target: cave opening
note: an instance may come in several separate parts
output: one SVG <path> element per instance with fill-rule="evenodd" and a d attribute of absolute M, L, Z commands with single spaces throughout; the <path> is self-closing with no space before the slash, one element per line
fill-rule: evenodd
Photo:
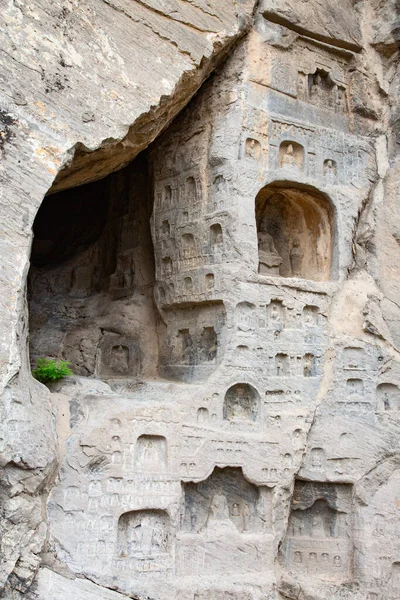
<path fill-rule="evenodd" d="M 136 160 L 123 169 L 100 180 L 46 195 L 37 213 L 33 227 L 34 237 L 28 281 L 28 295 L 30 326 L 30 354 L 32 366 L 40 356 L 69 361 L 74 375 L 110 380 L 137 377 L 152 377 L 156 375 L 158 363 L 157 314 L 153 301 L 154 273 L 154 255 L 149 222 L 152 209 L 146 153 L 142 153 Z"/>

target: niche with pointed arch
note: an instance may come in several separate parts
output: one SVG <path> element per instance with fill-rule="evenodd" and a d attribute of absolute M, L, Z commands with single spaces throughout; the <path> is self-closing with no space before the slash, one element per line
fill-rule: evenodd
<path fill-rule="evenodd" d="M 334 263 L 333 259 L 334 243 L 334 214 L 333 209 L 327 197 L 316 189 L 289 183 L 267 185 L 256 195 L 256 217 L 258 237 L 258 249 L 259 257 L 258 272 L 263 275 L 294 277 L 318 281 L 325 281 L 332 278 Z"/>

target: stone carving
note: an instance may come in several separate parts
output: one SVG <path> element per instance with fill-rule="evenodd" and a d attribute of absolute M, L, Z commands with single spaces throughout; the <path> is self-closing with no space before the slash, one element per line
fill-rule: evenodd
<path fill-rule="evenodd" d="M 265 488 L 258 488 L 246 481 L 242 474 L 240 469 L 230 468 L 221 469 L 216 468 L 210 477 L 206 480 L 197 484 L 189 483 L 185 485 L 185 505 L 184 530 L 201 535 L 216 537 L 223 534 L 236 538 L 237 534 L 262 532 L 270 528 L 270 517 L 268 513 L 270 500 L 270 491 Z"/>
<path fill-rule="evenodd" d="M 308 279 L 324 280 L 331 278 L 332 251 L 332 215 L 331 210 L 325 199 L 316 197 L 303 191 L 287 190 L 283 188 L 270 188 L 268 186 L 259 192 L 256 199 L 256 212 L 258 227 L 258 237 L 260 272 L 287 277 L 300 277 Z M 314 224 L 310 230 L 310 223 Z"/>
<path fill-rule="evenodd" d="M 275 248 L 273 238 L 267 231 L 265 226 L 261 224 L 258 236 L 259 271 L 260 274 L 279 275 L 279 267 L 282 262 L 282 259 Z"/>
<path fill-rule="evenodd" d="M 284 329 L 285 325 L 285 309 L 281 301 L 272 300 L 270 304 L 267 308 L 268 324 L 268 328 L 273 330 L 277 336 Z"/>
<path fill-rule="evenodd" d="M 397 64 L 395 44 L 382 41 L 389 22 L 372 17 L 385 3 L 262 1 L 244 38 L 232 19 L 221 39 L 218 19 L 228 20 L 215 0 L 182 3 L 167 19 L 137 2 L 134 27 L 146 29 L 156 61 L 147 70 L 165 96 L 161 106 L 153 104 L 154 90 L 145 96 L 151 119 L 128 131 L 130 103 L 120 104 L 127 83 L 132 83 L 131 60 L 118 61 L 118 39 L 106 27 L 92 28 L 99 65 L 107 54 L 105 75 L 99 83 L 100 113 L 111 97 L 116 101 L 113 119 L 127 116 L 117 135 L 105 137 L 111 115 L 95 115 L 106 141 L 97 153 L 95 128 L 73 136 L 68 145 L 62 138 L 74 125 L 42 127 L 54 93 L 46 93 L 46 112 L 34 101 L 35 127 L 29 127 L 29 114 L 20 111 L 11 144 L 4 141 L 1 188 L 5 198 L 2 283 L 13 300 L 4 303 L 11 334 L 2 337 L 5 394 L 0 445 L 4 475 L 0 527 L 5 537 L 0 587 L 4 596 L 73 597 L 133 596 L 169 600 L 274 600 L 278 597 L 397 600 L 399 562 L 396 457 L 400 404 L 399 395 L 397 289 L 398 245 L 394 229 L 397 152 L 391 124 Z M 102 181 L 74 187 L 60 195 L 52 188 L 37 215 L 29 290 L 31 355 L 71 359 L 75 376 L 50 386 L 55 395 L 29 377 L 15 349 L 23 347 L 27 321 L 16 308 L 23 305 L 23 273 L 30 220 L 47 189 L 61 164 L 68 164 L 62 149 L 77 147 L 69 172 L 74 184 L 97 176 L 96 157 L 99 152 L 103 169 L 114 170 L 145 146 L 137 161 Z M 202 72 L 210 75 L 207 84 L 152 144 L 152 139 L 174 115 L 169 97 L 181 108 L 195 89 L 187 87 L 197 69 L 196 53 L 205 57 Z M 29 174 L 41 163 L 41 189 L 16 168 L 11 196 L 6 174 L 28 139 Z M 9 27 L 16 16 L 29 21 L 29 9 L 10 5 L 4 14 Z M 377 309 L 366 327 L 360 308 L 373 293 Z M 102 89 L 116 62 L 120 67 L 111 96 Z M 225 64 L 207 60 L 220 44 L 230 53 Z M 46 570 L 56 582 L 65 580 L 64 591 L 39 584 Z M 80 68 L 72 47 L 67 71 L 74 83 Z M 174 69 L 165 69 L 164 53 L 181 49 Z M 171 86 L 181 61 L 191 66 L 177 87 Z M 224 3 L 224 13 L 247 11 L 246 2 Z M 114 11 L 115 30 L 124 32 L 125 13 Z M 57 90 L 59 107 L 64 107 L 69 91 Z M 358 21 L 370 24 L 360 37 L 353 28 Z M 209 32 L 205 43 L 193 44 L 200 30 Z M 73 45 L 73 18 L 64 14 Z M 15 245 L 21 256 L 10 261 L 9 249 Z M 60 448 L 52 450 L 56 424 Z M 65 456 L 55 478 L 56 456 Z M 86 57 L 84 34 L 78 56 Z M 47 514 L 40 510 L 45 490 Z M 137 38 L 124 34 L 125 46 Z M 307 23 L 302 13 L 316 12 Z M 140 104 L 141 89 L 131 97 Z M 372 69 L 382 52 L 385 60 Z M 24 27 L 15 38 L 23 42 Z"/>
<path fill-rule="evenodd" d="M 261 154 L 261 145 L 259 141 L 251 138 L 248 138 L 246 141 L 245 148 L 245 152 L 247 157 L 252 158 L 257 160 L 260 158 Z"/>
<path fill-rule="evenodd" d="M 279 165 L 282 167 L 295 167 L 302 168 L 304 161 L 304 148 L 299 144 L 295 142 L 283 142 L 280 147 L 279 154 Z"/>
<path fill-rule="evenodd" d="M 116 345 L 111 348 L 110 364 L 111 370 L 117 374 L 122 375 L 127 375 L 129 371 L 129 350 L 126 346 L 122 345 Z"/>
<path fill-rule="evenodd" d="M 165 472 L 167 465 L 167 446 L 165 437 L 153 435 L 141 435 L 136 442 L 135 459 L 136 468 L 138 472 Z"/>
<path fill-rule="evenodd" d="M 100 370 L 101 374 L 106 377 L 135 377 L 139 375 L 141 368 L 141 355 L 139 347 L 138 340 L 129 340 L 120 336 L 116 336 L 112 334 L 106 334 L 103 338 L 101 345 L 100 355 L 101 359 Z"/>
<path fill-rule="evenodd" d="M 377 395 L 379 410 L 384 411 L 391 411 L 396 412 L 400 411 L 400 389 L 397 385 L 390 383 L 380 383 L 377 388 Z"/>
<path fill-rule="evenodd" d="M 324 161 L 323 170 L 323 174 L 327 182 L 327 183 L 332 184 L 331 185 L 336 183 L 337 179 L 337 162 L 331 159 L 328 159 Z"/>
<path fill-rule="evenodd" d="M 131 289 L 134 284 L 135 270 L 134 255 L 129 251 L 119 254 L 117 264 L 116 273 L 111 277 L 111 281 L 110 285 L 111 289 Z"/>
<path fill-rule="evenodd" d="M 118 523 L 118 545 L 119 555 L 121 559 L 135 559 L 139 562 L 145 559 L 153 560 L 167 555 L 170 550 L 170 529 L 169 516 L 165 511 L 157 510 L 143 510 L 141 511 L 133 511 L 122 514 Z"/>
<path fill-rule="evenodd" d="M 345 581 L 350 577 L 352 569 L 352 555 L 353 551 L 351 527 L 351 486 L 320 483 L 296 482 L 289 524 L 288 534 L 285 541 L 282 554 L 282 559 L 289 569 L 294 572 L 311 574 L 315 577 L 328 580 L 332 578 L 338 581 Z M 317 458 L 317 468 L 322 468 Z"/>
<path fill-rule="evenodd" d="M 296 277 L 300 277 L 302 272 L 302 265 L 304 254 L 300 246 L 300 239 L 296 236 L 293 241 L 293 245 L 290 251 L 290 261 L 291 265 L 292 275 Z"/>
<path fill-rule="evenodd" d="M 248 384 L 243 384 L 239 383 L 231 387 L 226 393 L 224 402 L 223 413 L 224 419 L 232 422 L 249 421 L 256 421 L 259 409 L 259 394 L 253 387 Z"/>

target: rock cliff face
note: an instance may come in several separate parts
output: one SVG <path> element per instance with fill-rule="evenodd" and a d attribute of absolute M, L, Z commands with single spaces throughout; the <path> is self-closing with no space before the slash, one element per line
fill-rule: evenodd
<path fill-rule="evenodd" d="M 121 0 L 24 4 L 11 0 L 3 6 L 0 101 L 2 267 L 0 278 L 3 307 L 0 319 L 2 392 L 0 506 L 0 597 L 22 600 L 121 600 L 125 598 L 168 600 L 325 600 L 397 600 L 400 581 L 399 505 L 400 491 L 400 303 L 400 229 L 397 223 L 400 144 L 398 9 L 396 1 L 319 1 Z M 41 355 L 70 361 L 74 375 L 47 388 L 31 378 L 30 367 Z"/>

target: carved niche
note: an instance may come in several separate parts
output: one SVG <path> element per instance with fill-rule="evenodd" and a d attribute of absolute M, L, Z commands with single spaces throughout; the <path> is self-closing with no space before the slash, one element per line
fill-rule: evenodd
<path fill-rule="evenodd" d="M 202 304 L 193 303 L 188 306 L 172 310 L 167 313 L 168 319 L 168 327 L 162 353 L 161 370 L 165 376 L 188 381 L 201 379 L 211 373 L 222 357 L 222 351 L 225 341 L 225 309 L 223 304 L 219 302 L 210 302 Z"/>
<path fill-rule="evenodd" d="M 338 484 L 296 481 L 289 520 L 287 536 L 284 542 L 281 556 L 281 560 L 289 571 L 299 576 L 304 575 L 311 578 L 331 580 L 342 582 L 350 580 L 352 576 L 353 564 L 352 499 L 352 486 L 347 484 Z M 312 453 L 313 469 L 322 469 L 324 464 L 324 456 L 318 448 Z"/>
<path fill-rule="evenodd" d="M 167 444 L 165 436 L 153 435 L 142 435 L 137 439 L 135 451 L 135 468 L 137 472 L 142 472 L 146 473 L 151 472 L 157 472 L 162 473 L 167 470 Z"/>
<path fill-rule="evenodd" d="M 333 245 L 333 212 L 330 204 L 325 196 L 319 192 L 302 190 L 291 187 L 280 187 L 272 185 L 268 185 L 259 192 L 256 198 L 256 217 L 258 236 L 258 247 L 259 261 L 258 270 L 261 275 L 266 275 L 301 278 L 320 281 L 329 280 L 331 276 Z"/>
<path fill-rule="evenodd" d="M 260 397 L 256 389 L 250 385 L 245 383 L 239 383 L 230 387 L 225 394 L 223 409 L 223 419 L 233 423 L 246 421 L 255 422 L 257 419 L 259 411 Z"/>
<path fill-rule="evenodd" d="M 100 349 L 100 375 L 103 377 L 113 377 L 117 378 L 122 377 L 135 377 L 139 375 L 141 368 L 141 355 L 139 341 L 130 339 L 113 334 L 105 334 Z"/>
<path fill-rule="evenodd" d="M 172 540 L 170 517 L 166 511 L 151 509 L 125 512 L 121 515 L 118 522 L 118 556 L 120 561 L 129 561 L 130 568 L 138 573 L 143 574 L 150 578 L 164 576 L 169 573 L 172 567 L 172 558 L 171 554 Z"/>
<path fill-rule="evenodd" d="M 181 550 L 186 556 L 189 548 L 192 553 L 196 550 L 197 557 L 201 559 L 204 571 L 200 574 L 218 572 L 224 567 L 224 572 L 250 572 L 259 568 L 265 534 L 271 533 L 271 491 L 265 487 L 258 487 L 246 480 L 240 468 L 216 468 L 207 480 L 197 483 L 189 482 L 184 484 L 184 501 L 181 513 Z M 247 537 L 251 540 L 246 553 L 239 552 Z M 187 568 L 185 574 L 190 575 Z"/>
<path fill-rule="evenodd" d="M 377 390 L 378 408 L 381 411 L 396 412 L 400 412 L 400 387 L 392 383 L 382 383 L 377 386 Z"/>

